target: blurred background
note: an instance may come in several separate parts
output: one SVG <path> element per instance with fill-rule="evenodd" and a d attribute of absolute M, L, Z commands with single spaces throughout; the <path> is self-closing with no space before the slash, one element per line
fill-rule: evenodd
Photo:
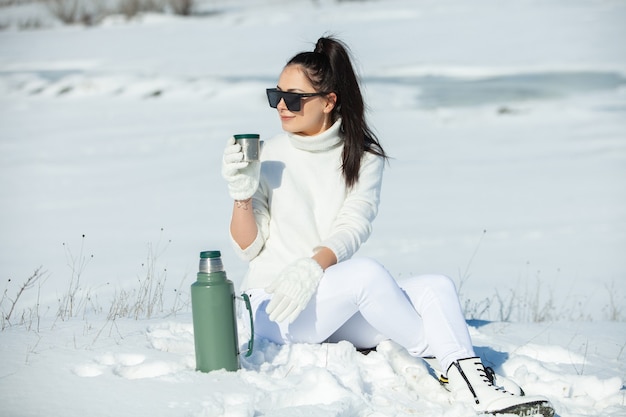
<path fill-rule="evenodd" d="M 25 307 L 37 301 L 53 311 L 61 298 L 72 293 L 86 308 L 104 312 L 121 292 L 136 296 L 139 289 L 151 284 L 163 304 L 185 305 L 201 251 L 220 249 L 231 280 L 239 284 L 247 266 L 234 256 L 227 233 L 231 203 L 219 173 L 222 148 L 230 134 L 253 131 L 268 139 L 281 131 L 274 111 L 267 106 L 264 89 L 273 86 L 285 62 L 298 51 L 311 50 L 318 37 L 332 33 L 350 45 L 368 106 L 368 117 L 392 159 L 386 171 L 381 205 L 372 236 L 359 254 L 378 259 L 399 279 L 412 274 L 440 272 L 455 279 L 468 318 L 527 321 L 566 320 L 624 320 L 626 313 L 626 48 L 626 2 L 606 0 L 422 1 L 257 0 L 0 0 L 0 259 L 0 289 L 13 295 L 36 269 L 42 278 L 22 298 Z"/>

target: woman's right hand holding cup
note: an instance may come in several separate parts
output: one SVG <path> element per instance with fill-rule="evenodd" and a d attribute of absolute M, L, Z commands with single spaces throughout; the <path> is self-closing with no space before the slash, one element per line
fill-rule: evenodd
<path fill-rule="evenodd" d="M 239 201 L 251 198 L 257 190 L 259 184 L 260 170 L 260 162 L 252 162 L 244 161 L 244 156 L 241 145 L 236 142 L 234 137 L 230 137 L 227 142 L 224 150 L 222 162 L 222 176 L 228 183 L 229 194 L 235 200 Z"/>

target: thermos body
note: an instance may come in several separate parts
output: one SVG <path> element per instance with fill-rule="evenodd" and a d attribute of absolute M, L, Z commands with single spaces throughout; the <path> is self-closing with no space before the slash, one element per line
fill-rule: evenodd
<path fill-rule="evenodd" d="M 236 371 L 240 367 L 236 316 L 234 287 L 232 281 L 228 280 L 222 266 L 219 251 L 201 252 L 200 271 L 197 275 L 197 281 L 191 285 L 191 295 L 196 361 L 196 369 L 203 372 L 207 372 L 219 369 L 225 369 L 229 371 Z"/>

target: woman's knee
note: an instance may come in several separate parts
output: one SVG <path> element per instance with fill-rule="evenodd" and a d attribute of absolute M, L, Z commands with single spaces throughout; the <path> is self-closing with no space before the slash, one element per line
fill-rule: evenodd
<path fill-rule="evenodd" d="M 430 274 L 430 278 L 432 281 L 431 285 L 436 288 L 440 288 L 444 290 L 450 290 L 456 293 L 456 286 L 454 282 L 451 278 L 446 275 L 440 274 Z"/>
<path fill-rule="evenodd" d="M 354 275 L 357 280 L 364 285 L 368 286 L 373 282 L 380 283 L 381 280 L 387 279 L 394 280 L 384 266 L 376 260 L 371 258 L 364 257 L 351 260 L 353 261 Z"/>
<path fill-rule="evenodd" d="M 456 287 L 454 281 L 446 275 L 440 274 L 428 274 L 411 277 L 402 282 L 401 285 L 405 290 L 413 290 L 421 292 L 428 290 L 430 290 L 438 294 L 442 294 L 445 293 L 450 294 L 452 293 L 456 295 Z"/>
<path fill-rule="evenodd" d="M 334 292 L 345 292 L 353 295 L 359 298 L 366 292 L 374 288 L 381 289 L 388 285 L 393 285 L 397 287 L 397 283 L 381 263 L 371 258 L 354 258 L 335 265 L 327 269 L 324 279 L 321 285 L 332 285 Z"/>

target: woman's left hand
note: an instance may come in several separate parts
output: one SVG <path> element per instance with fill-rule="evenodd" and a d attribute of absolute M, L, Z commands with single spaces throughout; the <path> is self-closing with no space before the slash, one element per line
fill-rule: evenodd
<path fill-rule="evenodd" d="M 287 319 L 290 324 L 294 321 L 306 306 L 315 292 L 320 281 L 324 273 L 320 265 L 313 258 L 301 258 L 286 267 L 266 290 L 269 293 L 274 295 L 265 309 L 271 321 L 280 322 Z"/>

